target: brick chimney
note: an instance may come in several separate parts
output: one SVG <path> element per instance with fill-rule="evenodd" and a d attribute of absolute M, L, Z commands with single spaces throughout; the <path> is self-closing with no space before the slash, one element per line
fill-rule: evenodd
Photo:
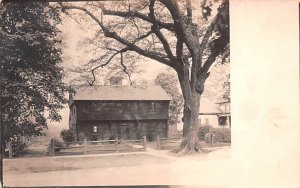
<path fill-rule="evenodd" d="M 122 80 L 124 79 L 120 76 L 113 76 L 109 78 L 110 85 L 122 85 Z"/>

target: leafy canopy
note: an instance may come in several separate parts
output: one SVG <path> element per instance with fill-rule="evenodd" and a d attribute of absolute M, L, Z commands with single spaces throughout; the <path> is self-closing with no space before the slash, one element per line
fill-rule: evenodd
<path fill-rule="evenodd" d="M 10 138 L 14 138 L 19 135 L 33 136 L 40 135 L 43 128 L 47 126 L 47 118 L 54 121 L 60 121 L 61 117 L 58 112 L 66 101 L 64 95 L 68 88 L 62 81 L 63 75 L 63 71 L 59 64 L 61 61 L 61 52 L 59 48 L 60 41 L 58 38 L 59 31 L 55 26 L 60 22 L 59 13 L 56 9 L 52 7 L 46 2 L 25 2 L 23 3 L 4 3 L 0 4 L 0 31 L 1 87 L 1 109 L 4 123 L 6 139 Z"/>

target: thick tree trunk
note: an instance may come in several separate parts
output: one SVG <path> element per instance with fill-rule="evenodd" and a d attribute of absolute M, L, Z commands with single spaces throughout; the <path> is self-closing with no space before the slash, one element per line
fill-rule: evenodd
<path fill-rule="evenodd" d="M 196 86 L 192 87 L 190 82 L 189 80 L 189 76 L 188 72 L 183 72 L 180 74 L 178 74 L 180 85 L 182 90 L 185 103 L 184 107 L 183 118 L 183 140 L 181 144 L 180 153 L 185 154 L 190 154 L 196 152 L 202 151 L 201 145 L 198 143 L 198 139 L 197 135 L 198 131 L 198 119 L 200 104 L 200 98 L 203 91 L 199 92 L 200 91 L 196 90 Z"/>
<path fill-rule="evenodd" d="M 183 127 L 184 129 L 183 140 L 181 146 L 181 153 L 185 154 L 192 153 L 196 151 L 201 151 L 201 147 L 198 142 L 198 136 L 197 138 L 198 128 L 198 118 L 200 103 L 200 94 L 196 92 L 194 92 L 194 96 L 193 94 L 191 101 L 192 101 L 188 106 L 190 107 L 184 109 L 184 123 Z"/>

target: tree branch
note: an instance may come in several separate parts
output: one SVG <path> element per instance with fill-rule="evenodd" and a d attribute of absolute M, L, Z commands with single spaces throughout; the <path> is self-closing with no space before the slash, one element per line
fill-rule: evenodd
<path fill-rule="evenodd" d="M 92 82 L 87 81 L 87 82 L 90 86 L 94 86 L 93 85 L 96 80 L 95 73 L 94 75 L 94 70 L 90 71 L 92 72 L 93 79 Z"/>
<path fill-rule="evenodd" d="M 123 70 L 128 76 L 128 78 L 131 86 L 133 83 L 131 79 L 131 75 L 127 72 L 127 67 L 124 65 L 123 60 L 123 53 L 119 53 L 121 54 L 121 58 L 120 62 L 123 68 L 125 68 Z"/>
<path fill-rule="evenodd" d="M 209 42 L 210 37 L 212 34 L 214 30 L 215 25 L 217 24 L 217 20 L 219 19 L 220 13 L 218 13 L 209 26 L 206 31 L 204 35 L 200 44 L 200 55 L 202 56 L 205 49 L 205 48 Z"/>
<path fill-rule="evenodd" d="M 149 15 L 153 24 L 151 29 L 155 34 L 161 42 L 163 45 L 164 49 L 168 56 L 171 61 L 172 62 L 176 63 L 176 59 L 173 54 L 170 47 L 168 42 L 167 40 L 161 32 L 158 25 L 157 20 L 155 17 L 154 8 L 155 0 L 151 0 L 150 2 L 149 9 L 150 12 Z"/>
<path fill-rule="evenodd" d="M 205 47 L 208 43 L 211 53 L 201 69 L 201 72 L 207 72 L 215 60 L 217 56 L 221 54 L 225 51 L 224 55 L 229 54 L 229 52 L 227 48 L 229 48 L 228 43 L 229 45 L 229 9 L 229 5 L 227 0 L 224 0 L 222 5 L 218 8 L 218 13 L 214 20 L 211 24 L 206 33 L 202 41 L 201 45 L 202 49 L 203 49 L 201 53 L 203 53 Z M 214 30 L 215 31 L 220 35 L 217 39 L 215 39 L 210 42 L 209 41 L 209 36 L 211 36 Z"/>
<path fill-rule="evenodd" d="M 127 46 L 128 50 L 133 51 L 134 51 L 139 54 L 149 58 L 157 61 L 161 63 L 174 68 L 170 60 L 168 60 L 166 55 L 158 52 L 152 51 L 147 51 L 141 48 L 125 39 L 121 37 L 115 32 L 111 31 L 106 27 L 104 25 L 99 19 L 88 10 L 85 8 L 77 6 L 63 6 L 64 9 L 75 9 L 83 11 L 93 19 L 101 28 L 103 32 L 105 37 L 108 37 L 114 39 L 124 45 Z"/>
<path fill-rule="evenodd" d="M 201 72 L 208 72 L 209 69 L 214 62 L 216 58 L 216 57 L 219 55 L 215 53 L 211 53 L 203 65 L 202 69 L 201 67 Z"/>
<path fill-rule="evenodd" d="M 191 54 L 197 54 L 199 39 L 193 35 L 197 35 L 196 32 L 196 25 L 191 22 L 191 25 L 187 25 L 187 21 L 184 19 L 185 17 L 181 12 L 176 0 L 160 0 L 160 2 L 164 4 L 167 8 L 172 16 L 172 17 L 174 21 L 174 26 L 176 34 L 178 37 L 182 37 L 182 38 L 188 49 Z"/>
<path fill-rule="evenodd" d="M 183 53 L 183 41 L 181 37 L 177 37 L 176 50 L 177 61 L 181 62 L 183 62 L 183 55 L 182 57 Z M 179 62 L 177 66 L 180 65 Z M 182 64 L 184 63 L 180 63 Z"/>
<path fill-rule="evenodd" d="M 125 12 L 121 11 L 107 10 L 103 5 L 101 8 L 103 12 L 103 15 L 117 16 L 125 18 L 130 18 L 130 17 L 134 18 L 138 18 L 142 20 L 146 21 L 152 24 L 154 24 L 153 23 L 150 17 L 148 17 L 148 16 L 136 11 L 131 11 Z M 166 23 L 161 21 L 157 21 L 157 23 L 159 26 L 160 27 L 166 29 L 170 31 L 174 31 L 174 24 L 172 23 Z"/>
<path fill-rule="evenodd" d="M 187 21 L 188 25 L 192 25 L 192 9 L 191 0 L 186 0 L 187 14 L 188 20 Z"/>
<path fill-rule="evenodd" d="M 94 71 L 99 68 L 102 68 L 110 63 L 111 61 L 117 54 L 122 53 L 128 51 L 128 48 L 124 48 L 122 49 L 117 51 L 103 64 L 97 66 L 92 69 L 91 71 Z"/>
<path fill-rule="evenodd" d="M 129 48 L 124 48 L 122 49 L 117 51 L 103 64 L 97 66 L 92 69 L 91 68 L 92 77 L 93 75 L 93 80 L 91 82 L 87 81 L 90 86 L 92 86 L 96 80 L 95 71 L 95 70 L 99 68 L 103 68 L 104 66 L 108 65 L 115 56 L 120 53 L 122 54 L 122 53 L 127 51 L 128 49 Z"/>

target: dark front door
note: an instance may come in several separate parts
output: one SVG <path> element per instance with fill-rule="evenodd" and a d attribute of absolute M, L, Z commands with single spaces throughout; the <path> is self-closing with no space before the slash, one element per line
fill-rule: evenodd
<path fill-rule="evenodd" d="M 127 131 L 128 133 L 127 129 L 127 125 L 125 124 L 121 124 L 119 125 L 118 134 L 118 139 L 123 140 L 127 139 Z"/>

